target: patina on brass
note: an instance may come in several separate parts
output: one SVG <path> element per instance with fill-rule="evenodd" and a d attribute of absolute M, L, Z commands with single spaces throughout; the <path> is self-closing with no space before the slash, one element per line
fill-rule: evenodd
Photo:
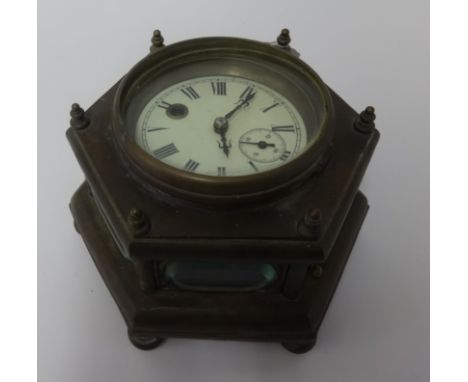
<path fill-rule="evenodd" d="M 191 40 L 165 46 L 160 31 L 155 32 L 151 53 L 85 112 L 76 103 L 71 110 L 72 120 L 67 136 L 87 179 L 73 197 L 70 205 L 75 223 L 127 324 L 131 343 L 142 349 L 153 349 L 169 337 L 207 338 L 281 342 L 288 350 L 297 353 L 307 352 L 314 345 L 317 333 L 368 209 L 367 199 L 358 189 L 380 135 L 374 127 L 375 109 L 368 107 L 360 116 L 326 85 L 311 68 L 288 51 L 290 38 L 285 29 L 278 41 L 281 46 L 234 38 L 208 38 Z M 300 156 L 283 166 L 265 173 L 240 177 L 213 177 L 184 172 L 156 160 L 139 148 L 134 141 L 131 122 L 148 96 L 146 85 L 156 77 L 164 87 L 166 71 L 170 70 L 181 79 L 204 74 L 215 69 L 232 73 L 246 71 L 245 76 L 267 83 L 297 102 L 298 110 L 323 107 L 319 138 Z M 277 275 L 273 284 L 266 289 L 242 292 L 220 292 L 179 290 L 168 285 L 163 276 L 166 264 L 182 260 L 258 264 L 271 264 Z M 307 95 L 299 100 L 285 84 L 287 80 Z M 215 65 L 200 66 L 195 63 L 206 61 Z"/>

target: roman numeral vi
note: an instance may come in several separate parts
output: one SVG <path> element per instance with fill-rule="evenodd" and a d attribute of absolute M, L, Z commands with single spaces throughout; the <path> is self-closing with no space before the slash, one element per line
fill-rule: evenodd
<path fill-rule="evenodd" d="M 226 176 L 226 167 L 219 167 L 217 168 L 218 176 Z"/>

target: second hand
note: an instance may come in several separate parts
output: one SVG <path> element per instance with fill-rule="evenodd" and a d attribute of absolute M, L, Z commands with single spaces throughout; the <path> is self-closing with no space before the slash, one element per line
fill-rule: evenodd
<path fill-rule="evenodd" d="M 260 148 L 263 149 L 267 147 L 274 147 L 277 146 L 273 143 L 268 143 L 264 141 L 255 142 L 245 141 L 239 141 L 240 144 L 247 144 L 256 145 Z"/>

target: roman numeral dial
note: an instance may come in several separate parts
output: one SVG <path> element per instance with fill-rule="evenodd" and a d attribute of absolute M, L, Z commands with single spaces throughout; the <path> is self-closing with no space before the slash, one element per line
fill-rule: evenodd
<path fill-rule="evenodd" d="M 298 156 L 307 144 L 307 130 L 301 115 L 292 103 L 275 89 L 251 79 L 230 75 L 214 75 L 197 77 L 177 82 L 156 91 L 143 106 L 137 118 L 135 133 L 135 141 L 155 159 L 182 172 L 191 173 L 190 177 L 207 176 L 224 178 L 257 174 L 283 165 Z"/>

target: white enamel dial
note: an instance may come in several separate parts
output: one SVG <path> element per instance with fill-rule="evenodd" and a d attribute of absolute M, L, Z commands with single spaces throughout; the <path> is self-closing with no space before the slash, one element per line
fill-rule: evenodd
<path fill-rule="evenodd" d="M 255 81 L 233 76 L 213 76 L 196 78 L 175 84 L 155 95 L 145 106 L 137 121 L 135 137 L 138 144 L 157 159 L 173 167 L 198 174 L 213 176 L 242 176 L 270 170 L 283 165 L 303 152 L 307 144 L 307 133 L 303 119 L 291 102 L 279 93 Z"/>

